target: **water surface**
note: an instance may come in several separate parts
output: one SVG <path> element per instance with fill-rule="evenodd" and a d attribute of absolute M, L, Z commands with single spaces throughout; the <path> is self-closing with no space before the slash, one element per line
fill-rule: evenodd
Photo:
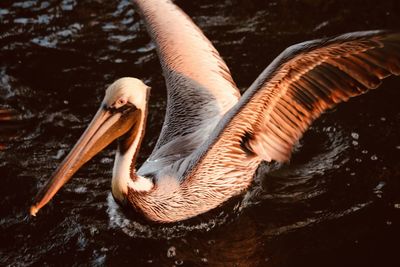
<path fill-rule="evenodd" d="M 0 4 L 0 196 L 0 266 L 23 266 L 80 265 L 103 266 L 206 266 L 395 266 L 399 263 L 400 213 L 400 78 L 390 78 L 377 90 L 343 104 L 318 119 L 297 146 L 291 163 L 287 165 L 262 165 L 257 172 L 254 184 L 245 195 L 234 199 L 217 210 L 189 221 L 167 225 L 152 225 L 134 216 L 122 213 L 110 197 L 110 181 L 115 145 L 101 153 L 79 171 L 74 177 L 34 219 L 26 214 L 33 197 L 75 142 L 97 109 L 107 85 L 122 76 L 134 76 L 142 79 L 152 87 L 147 135 L 142 148 L 139 163 L 146 159 L 157 139 L 165 111 L 166 95 L 164 82 L 155 50 L 131 1 L 62 0 L 40 1 L 15 1 L 3 0 Z M 351 31 L 400 27 L 400 2 L 396 0 L 380 1 L 372 0 L 360 1 L 302 0 L 295 1 L 223 0 L 176 1 L 204 31 L 225 59 L 240 89 L 244 91 L 264 68 L 287 46 L 303 41 Z"/>

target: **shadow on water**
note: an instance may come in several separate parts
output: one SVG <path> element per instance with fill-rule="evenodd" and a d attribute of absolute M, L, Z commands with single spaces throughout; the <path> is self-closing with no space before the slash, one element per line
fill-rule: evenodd
<path fill-rule="evenodd" d="M 162 123 L 166 101 L 165 87 L 155 50 L 131 2 L 126 0 L 104 2 L 91 0 L 12 1 L 5 0 L 0 3 L 0 175 L 2 185 L 0 189 L 0 266 L 67 265 L 200 266 L 360 266 L 395 266 L 398 261 L 398 240 L 400 236 L 400 139 L 399 78 L 387 79 L 381 88 L 329 111 L 316 121 L 298 144 L 289 165 L 262 164 L 257 172 L 254 184 L 244 196 L 233 199 L 216 210 L 189 221 L 168 225 L 154 225 L 121 210 L 110 196 L 110 179 L 115 147 L 111 146 L 79 171 L 37 218 L 27 217 L 27 210 L 33 197 L 75 142 L 96 110 L 107 84 L 122 76 L 136 76 L 152 86 L 148 128 L 139 162 L 145 161 L 155 143 Z M 176 1 L 200 26 L 216 46 L 231 69 L 234 79 L 243 91 L 278 53 L 291 44 L 311 39 L 350 31 L 383 28 L 399 28 L 400 1 L 333 1 L 311 0 L 289 1 L 232 0 L 222 1 L 199 0 L 195 1 Z"/>

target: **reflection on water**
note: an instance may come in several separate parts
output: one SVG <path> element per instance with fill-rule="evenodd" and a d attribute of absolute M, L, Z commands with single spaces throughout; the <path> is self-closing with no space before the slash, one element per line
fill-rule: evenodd
<path fill-rule="evenodd" d="M 113 146 L 96 157 L 75 176 L 46 208 L 35 218 L 27 217 L 27 210 L 34 195 L 76 141 L 97 108 L 107 84 L 122 76 L 136 76 L 152 86 L 148 128 L 139 162 L 144 161 L 155 143 L 163 118 L 166 98 L 164 82 L 154 48 L 130 0 L 120 0 L 107 2 L 91 0 L 12 1 L 4 0 L 0 4 L 0 175 L 2 185 L 0 189 L 0 265 L 79 265 L 190 266 L 315 266 L 362 265 L 389 266 L 397 262 L 397 245 L 400 234 L 400 138 L 399 79 L 388 79 L 380 89 L 342 105 L 319 118 L 298 144 L 290 164 L 263 164 L 257 172 L 254 184 L 245 195 L 232 200 L 216 210 L 188 221 L 167 225 L 154 225 L 120 209 L 110 196 L 110 180 L 113 161 Z M 210 38 L 227 62 L 239 87 L 244 90 L 279 52 L 290 44 L 314 38 L 356 30 L 399 27 L 400 5 L 398 1 L 322 1 L 316 0 L 284 1 L 234 0 L 220 1 L 200 0 L 196 1 L 176 1 L 200 26 Z"/>

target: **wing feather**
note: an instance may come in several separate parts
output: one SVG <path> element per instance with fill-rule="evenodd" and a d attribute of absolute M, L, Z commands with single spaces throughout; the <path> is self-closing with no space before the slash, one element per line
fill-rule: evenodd
<path fill-rule="evenodd" d="M 351 97 L 361 94 L 370 89 L 375 89 L 381 84 L 381 80 L 391 74 L 398 74 L 400 51 L 400 38 L 399 34 L 377 33 L 357 33 L 350 35 L 345 35 L 334 40 L 325 42 L 324 46 L 316 48 L 310 51 L 300 53 L 285 63 L 279 70 L 288 69 L 287 74 L 278 85 L 271 88 L 267 79 L 257 91 L 261 94 L 265 93 L 270 94 L 276 91 L 280 92 L 274 100 L 269 102 L 270 108 L 261 112 L 264 121 L 252 132 L 258 132 L 248 141 L 248 145 L 253 152 L 265 160 L 288 161 L 293 146 L 315 118 L 319 117 L 322 112 L 341 102 L 346 101 Z M 300 75 L 290 74 L 290 70 L 298 68 L 300 62 L 304 70 Z M 276 124 L 281 128 L 285 129 L 283 139 L 278 137 L 283 133 L 276 131 Z M 360 58 L 366 58 L 360 62 Z"/>
<path fill-rule="evenodd" d="M 217 51 L 201 31 L 183 11 L 172 2 L 168 0 L 134 0 L 140 12 L 150 35 L 156 46 L 167 85 L 167 106 L 166 115 L 160 136 L 150 159 L 161 158 L 167 153 L 171 153 L 170 146 L 179 147 L 183 136 L 192 135 L 191 144 L 185 144 L 185 152 L 175 148 L 177 154 L 184 156 L 206 140 L 215 125 L 230 108 L 238 102 L 240 94 L 232 78 L 229 70 Z"/>
<path fill-rule="evenodd" d="M 289 160 L 293 146 L 308 128 L 310 124 L 326 110 L 350 98 L 364 93 L 370 89 L 375 89 L 381 84 L 381 80 L 392 74 L 400 75 L 400 34 L 380 31 L 359 32 L 342 35 L 332 39 L 323 39 L 302 43 L 288 48 L 268 66 L 247 91 L 239 102 L 225 116 L 218 126 L 208 144 L 199 149 L 193 157 L 191 166 L 184 175 L 189 176 L 203 175 L 203 169 L 214 170 L 224 166 L 220 171 L 243 168 L 250 162 L 254 162 L 254 157 L 268 161 L 274 160 L 282 162 Z M 241 153 L 231 147 L 241 147 Z M 238 160 L 228 160 L 233 157 Z"/>

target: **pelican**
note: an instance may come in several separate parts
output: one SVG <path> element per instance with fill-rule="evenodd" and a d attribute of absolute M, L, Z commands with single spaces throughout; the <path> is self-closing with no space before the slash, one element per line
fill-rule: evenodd
<path fill-rule="evenodd" d="M 185 13 L 170 0 L 134 0 L 135 4 L 156 47 L 167 86 L 167 106 L 165 120 L 158 140 L 152 153 L 140 168 L 136 169 L 136 161 L 145 131 L 150 88 L 138 79 L 126 77 L 113 82 L 106 90 L 104 99 L 92 121 L 81 137 L 38 195 L 29 212 L 34 216 L 73 175 L 81 166 L 114 140 L 119 139 L 112 176 L 112 194 L 117 203 L 134 208 L 151 221 L 166 223 L 188 219 L 217 207 L 233 196 L 243 193 L 251 184 L 255 172 L 261 161 L 288 162 L 293 147 L 312 122 L 326 110 L 339 103 L 378 87 L 383 79 L 393 74 L 400 75 L 400 33 L 384 31 L 370 31 L 349 33 L 332 38 L 309 41 L 291 46 L 282 52 L 260 75 L 241 97 L 227 66 L 211 43 Z"/>

